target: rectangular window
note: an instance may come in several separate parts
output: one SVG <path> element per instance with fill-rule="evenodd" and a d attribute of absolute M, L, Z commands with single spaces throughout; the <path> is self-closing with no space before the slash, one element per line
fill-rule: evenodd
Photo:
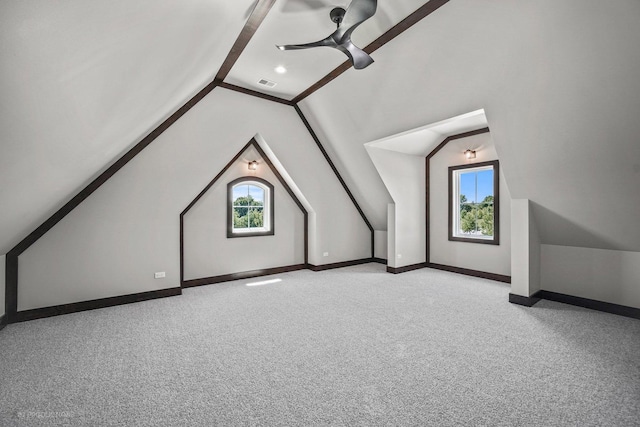
<path fill-rule="evenodd" d="M 477 243 L 499 244 L 499 165 L 498 160 L 494 161 L 449 167 L 449 240 Z"/>

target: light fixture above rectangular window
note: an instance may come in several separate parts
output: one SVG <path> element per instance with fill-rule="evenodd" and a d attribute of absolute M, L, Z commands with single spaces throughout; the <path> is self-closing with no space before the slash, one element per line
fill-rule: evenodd
<path fill-rule="evenodd" d="M 476 152 L 475 150 L 467 149 L 464 153 L 466 159 L 475 159 L 476 157 Z"/>

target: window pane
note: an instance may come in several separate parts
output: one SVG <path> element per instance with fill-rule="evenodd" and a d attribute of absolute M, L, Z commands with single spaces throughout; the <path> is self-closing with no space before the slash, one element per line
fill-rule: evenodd
<path fill-rule="evenodd" d="M 460 229 L 458 232 L 461 234 L 475 233 L 477 229 L 476 210 L 475 205 L 471 204 L 460 204 Z"/>
<path fill-rule="evenodd" d="M 234 207 L 233 212 L 233 228 L 248 228 L 248 218 L 249 220 L 248 212 L 248 208 L 244 207 Z"/>
<path fill-rule="evenodd" d="M 493 205 L 489 205 L 481 208 L 479 208 L 479 212 L 478 219 L 477 223 L 479 232 L 485 236 L 493 236 L 494 232 L 494 209 Z"/>
<path fill-rule="evenodd" d="M 238 185 L 233 187 L 233 196 L 234 204 L 236 204 L 235 201 L 239 198 L 245 197 L 248 195 L 249 191 L 248 185 Z"/>
<path fill-rule="evenodd" d="M 463 203 L 467 202 L 470 203 L 476 203 L 476 172 L 467 172 L 465 173 L 460 173 L 460 202 Z"/>
<path fill-rule="evenodd" d="M 252 205 L 256 206 L 263 206 L 264 204 L 265 197 L 265 193 L 264 189 L 261 188 L 256 186 L 251 185 L 250 187 L 249 185 L 249 194 L 251 198 L 252 196 L 253 202 L 252 200 Z"/>
<path fill-rule="evenodd" d="M 263 227 L 264 222 L 263 219 L 263 209 L 264 208 L 260 207 L 249 208 L 249 227 L 253 228 L 258 227 Z"/>
<path fill-rule="evenodd" d="M 477 177 L 477 196 L 476 201 L 480 203 L 493 203 L 493 170 L 486 170 L 484 171 L 480 171 L 476 173 Z"/>

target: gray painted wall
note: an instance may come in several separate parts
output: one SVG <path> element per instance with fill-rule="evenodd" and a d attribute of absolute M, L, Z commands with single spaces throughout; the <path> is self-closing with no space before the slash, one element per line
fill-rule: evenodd
<path fill-rule="evenodd" d="M 387 251 L 388 265 L 394 268 L 425 262 L 425 239 L 426 230 L 425 223 L 424 158 L 395 151 L 373 147 L 367 147 L 368 153 L 394 202 L 393 215 L 388 216 L 388 225 L 389 235 L 393 235 L 393 243 Z"/>
<path fill-rule="evenodd" d="M 196 204 L 184 215 L 184 280 L 208 277 L 251 270 L 285 266 L 304 263 L 304 215 L 254 147 L 249 147 Z M 235 179 L 246 176 L 253 176 L 265 179 L 274 186 L 274 235 L 236 238 L 227 238 L 227 184 Z M 246 162 L 257 159 L 260 165 L 257 171 L 249 171 Z M 217 175 L 218 171 L 212 171 L 212 177 Z"/>
<path fill-rule="evenodd" d="M 500 245 L 477 244 L 462 242 L 453 242 L 448 240 L 448 167 L 476 163 L 498 159 L 490 133 L 487 133 L 450 141 L 430 160 L 430 262 L 440 264 L 511 276 L 511 197 L 504 176 L 501 164 L 499 181 L 500 193 Z M 476 149 L 476 159 L 468 160 L 464 158 L 463 153 L 467 148 Z"/>
<path fill-rule="evenodd" d="M 205 98 L 23 254 L 19 258 L 18 309 L 22 310 L 179 286 L 179 214 L 212 179 L 212 172 L 220 170 L 258 132 L 273 151 L 313 209 L 316 220 L 311 224 L 318 237 L 309 248 L 309 257 L 329 263 L 370 257 L 371 234 L 297 115 L 293 108 L 219 88 Z M 154 279 L 154 272 L 166 271 L 166 279 Z M 330 252 L 328 257 L 321 257 L 323 252 Z"/>
<path fill-rule="evenodd" d="M 541 248 L 542 269 L 541 273 L 542 289 L 550 291 L 618 304 L 631 307 L 640 308 L 640 252 L 617 251 L 543 244 Z"/>

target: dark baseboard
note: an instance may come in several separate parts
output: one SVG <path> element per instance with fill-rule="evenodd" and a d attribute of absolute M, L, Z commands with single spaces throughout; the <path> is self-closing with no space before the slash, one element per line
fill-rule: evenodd
<path fill-rule="evenodd" d="M 387 266 L 387 269 L 386 269 L 388 273 L 397 274 L 415 270 L 420 269 L 421 269 L 427 266 L 427 264 L 425 263 L 416 263 L 418 264 L 414 264 L 401 267 L 393 267 Z"/>
<path fill-rule="evenodd" d="M 315 272 L 327 270 L 352 266 L 364 264 L 374 262 L 374 258 L 365 258 L 356 260 L 341 262 L 319 265 L 308 264 L 307 268 Z"/>
<path fill-rule="evenodd" d="M 535 294 L 543 299 L 567 304 L 618 315 L 636 319 L 640 319 L 640 309 L 606 302 L 568 295 L 544 290 L 542 290 Z"/>
<path fill-rule="evenodd" d="M 506 283 L 511 283 L 511 276 L 502 275 L 498 274 L 480 271 L 463 268 L 444 265 L 440 264 L 428 263 L 426 266 L 430 268 L 457 273 L 470 276 L 492 280 L 501 282 Z"/>
<path fill-rule="evenodd" d="M 300 270 L 308 268 L 306 264 L 299 264 L 287 266 L 254 270 L 210 277 L 197 279 L 186 280 L 182 282 L 182 287 L 185 288 L 194 287 L 231 281 L 264 276 Z"/>
<path fill-rule="evenodd" d="M 373 259 L 372 257 L 372 262 L 378 263 L 386 265 L 387 264 L 387 260 L 385 259 L 374 257 Z"/>
<path fill-rule="evenodd" d="M 25 321 L 90 310 L 138 302 L 165 297 L 180 295 L 182 292 L 181 288 L 171 288 L 159 290 L 139 293 L 80 302 L 60 305 L 56 306 L 40 308 L 16 312 L 15 322 Z"/>
<path fill-rule="evenodd" d="M 1 317 L 0 315 L 0 330 L 4 329 L 4 327 L 6 327 L 8 322 L 7 321 L 7 317 L 6 315 L 2 315 Z"/>
<path fill-rule="evenodd" d="M 512 303 L 528 307 L 531 307 L 537 303 L 541 299 L 539 295 L 540 292 L 536 292 L 534 295 L 527 297 L 509 293 L 509 302 Z"/>

